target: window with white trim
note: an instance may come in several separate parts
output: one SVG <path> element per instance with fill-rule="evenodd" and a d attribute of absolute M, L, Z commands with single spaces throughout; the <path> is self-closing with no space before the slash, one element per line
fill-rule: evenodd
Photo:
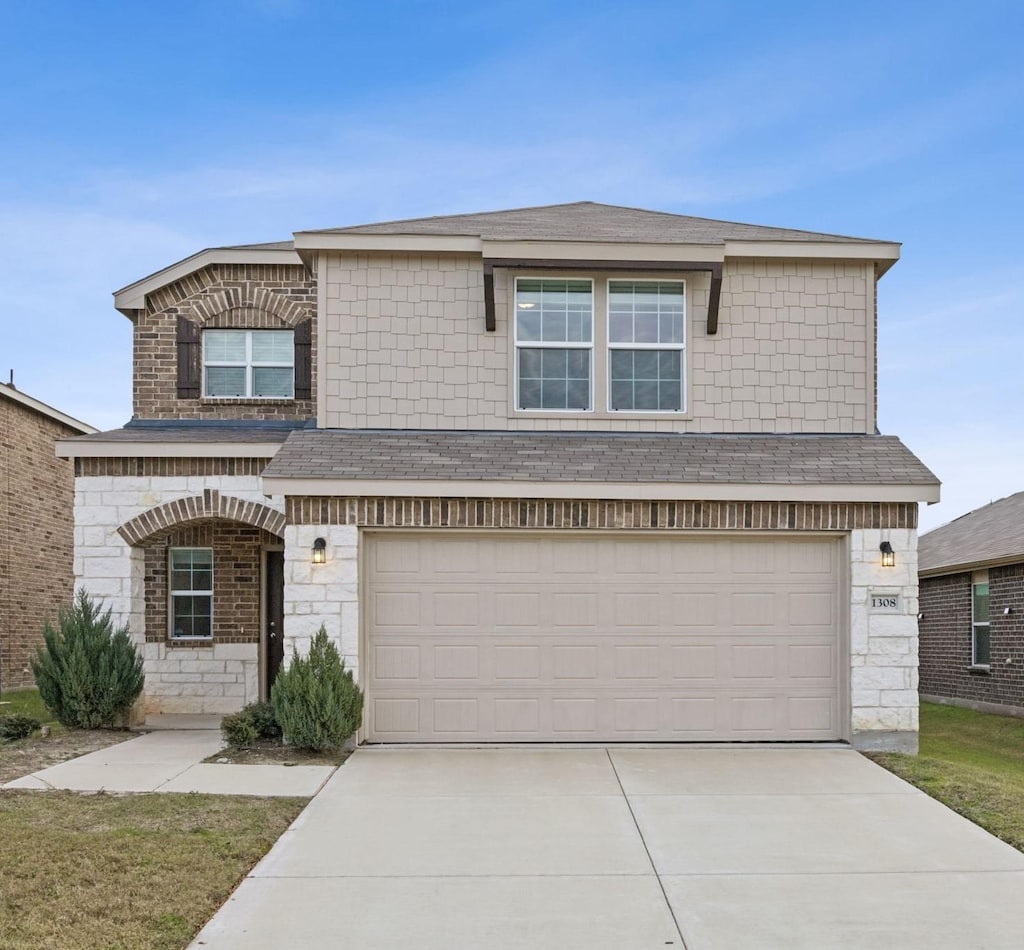
<path fill-rule="evenodd" d="M 987 580 L 983 582 L 976 582 L 972 584 L 972 665 L 979 667 L 989 667 L 991 654 L 990 647 L 990 601 L 989 584 Z"/>
<path fill-rule="evenodd" d="M 517 408 L 526 410 L 587 411 L 592 408 L 593 320 L 593 281 L 586 279 L 547 279 L 517 278 L 515 284 L 515 340 L 517 375 Z"/>
<path fill-rule="evenodd" d="M 294 330 L 206 330 L 203 334 L 203 396 L 215 398 L 249 398 L 294 399 Z"/>
<path fill-rule="evenodd" d="M 637 281 L 609 280 L 607 296 L 609 364 L 608 409 L 614 412 L 680 412 L 683 407 L 683 377 L 685 334 L 684 282 L 680 281 Z"/>
<path fill-rule="evenodd" d="M 213 552 L 211 548 L 171 548 L 169 552 L 169 595 L 170 639 L 213 639 Z"/>

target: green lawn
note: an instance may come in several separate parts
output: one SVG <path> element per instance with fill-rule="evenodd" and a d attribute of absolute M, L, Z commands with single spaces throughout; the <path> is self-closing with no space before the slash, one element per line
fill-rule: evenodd
<path fill-rule="evenodd" d="M 921 707 L 920 750 L 917 757 L 894 754 L 872 754 L 870 758 L 1020 850 L 1024 851 L 1024 719 L 992 715 L 952 706 L 923 703 Z"/>
<path fill-rule="evenodd" d="M 9 715 L 16 714 L 30 716 L 45 724 L 53 722 L 53 715 L 41 700 L 37 688 L 10 690 L 0 693 L 0 715 Z"/>
<path fill-rule="evenodd" d="M 298 814 L 306 800 L 170 794 L 117 795 L 58 792 L 0 792 L 0 836 L 3 858 L 0 862 L 0 947 L 11 950 L 180 950 L 226 899 L 234 887 Z"/>

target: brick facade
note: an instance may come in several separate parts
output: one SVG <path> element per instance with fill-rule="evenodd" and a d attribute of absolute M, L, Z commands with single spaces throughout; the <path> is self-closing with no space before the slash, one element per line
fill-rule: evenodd
<path fill-rule="evenodd" d="M 759 502 L 697 502 L 609 500 L 578 501 L 533 499 L 451 498 L 331 498 L 290 496 L 285 500 L 288 524 L 328 524 L 373 527 L 550 528 L 615 528 L 626 529 L 846 531 L 858 529 L 914 529 L 917 523 L 917 504 L 830 504 Z"/>
<path fill-rule="evenodd" d="M 148 295 L 146 309 L 138 313 L 134 322 L 134 365 L 133 401 L 135 417 L 146 419 L 256 419 L 303 420 L 316 415 L 316 359 L 312 365 L 312 398 L 294 400 L 177 398 L 177 321 L 180 316 L 201 328 L 266 329 L 289 329 L 306 320 L 312 320 L 312 348 L 316 353 L 316 281 L 301 265 L 247 264 L 212 264 Z"/>
<path fill-rule="evenodd" d="M 167 642 L 167 646 L 199 649 L 219 643 L 259 643 L 261 627 L 261 553 L 265 546 L 281 546 L 281 538 L 264 530 L 233 522 L 212 521 L 191 524 L 162 532 L 145 542 L 146 625 L 145 638 L 147 642 Z M 214 611 L 213 638 L 208 644 L 191 641 L 176 643 L 168 637 L 168 552 L 170 547 L 207 547 L 213 549 L 214 569 Z"/>
<path fill-rule="evenodd" d="M 73 593 L 72 555 L 74 478 L 71 461 L 54 457 L 54 440 L 81 434 L 77 430 L 11 400 L 0 398 L 0 686 L 5 689 L 35 684 L 28 665 L 31 654 L 42 641 L 42 631 L 45 621 L 56 619 L 58 607 L 70 603 Z"/>
<path fill-rule="evenodd" d="M 971 669 L 972 577 L 970 572 L 921 579 L 920 586 L 920 691 L 925 696 L 974 704 L 1016 707 L 1024 714 L 1024 563 L 989 569 L 991 667 L 987 670 Z M 1012 613 L 1003 613 L 1008 606 Z"/>

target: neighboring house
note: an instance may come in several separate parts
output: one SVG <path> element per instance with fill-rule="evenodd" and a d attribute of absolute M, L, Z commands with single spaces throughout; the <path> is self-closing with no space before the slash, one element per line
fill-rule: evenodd
<path fill-rule="evenodd" d="M 93 428 L 19 391 L 13 384 L 0 384 L 0 688 L 5 689 L 35 685 L 28 661 L 42 641 L 44 623 L 56 620 L 59 606 L 70 604 L 73 595 L 74 493 L 74 463 L 53 454 L 56 441 L 98 431 Z"/>
<path fill-rule="evenodd" d="M 920 537 L 919 565 L 920 591 L 920 693 L 924 700 L 949 703 L 987 711 L 1024 716 L 1024 491 L 971 512 Z"/>
<path fill-rule="evenodd" d="M 61 453 L 77 458 L 78 580 L 130 622 L 145 651 L 148 710 L 223 712 L 265 695 L 282 660 L 324 624 L 366 691 L 365 741 L 848 740 L 861 747 L 917 747 L 917 506 L 938 500 L 938 480 L 894 437 L 876 435 L 876 282 L 900 255 L 893 243 L 582 203 L 295 233 L 293 242 L 206 250 L 116 292 L 114 305 L 135 324 L 135 417 L 122 429 L 62 443 Z M 882 566 L 881 546 L 894 553 L 895 566 Z"/>

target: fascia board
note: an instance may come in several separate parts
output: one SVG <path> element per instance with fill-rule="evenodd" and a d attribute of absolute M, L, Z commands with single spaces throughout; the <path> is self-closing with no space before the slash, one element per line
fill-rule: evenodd
<path fill-rule="evenodd" d="M 279 477 L 263 477 L 263 490 L 268 494 L 328 496 L 443 497 L 489 497 L 512 498 L 669 500 L 816 502 L 874 502 L 893 503 L 938 501 L 939 485 L 805 485 L 698 484 L 504 481 L 467 480 L 290 478 Z"/>
<path fill-rule="evenodd" d="M 601 242 L 505 241 L 484 240 L 482 243 L 484 258 L 492 259 L 606 260 L 610 263 L 634 261 L 697 262 L 723 262 L 723 246 L 719 244 L 666 244 Z"/>
<path fill-rule="evenodd" d="M 0 384 L 0 394 L 14 402 L 18 403 L 55 421 L 75 429 L 85 435 L 96 433 L 99 430 L 44 403 L 27 395 L 8 385 Z"/>
<path fill-rule="evenodd" d="M 284 443 L 255 442 L 251 443 L 227 442 L 150 442 L 58 440 L 55 444 L 55 454 L 62 458 L 162 457 L 171 458 L 272 458 Z"/>
<path fill-rule="evenodd" d="M 122 312 L 144 309 L 147 294 L 212 264 L 250 264 L 271 263 L 300 265 L 303 261 L 293 249 L 220 249 L 215 248 L 204 250 L 114 292 L 114 307 Z"/>
<path fill-rule="evenodd" d="M 481 253 L 482 243 L 480 237 L 452 235 L 363 234 L 308 232 L 294 232 L 293 241 L 297 251 L 323 250 L 358 251 L 378 251 L 398 253 L 426 252 L 431 253 Z"/>
<path fill-rule="evenodd" d="M 1016 554 L 984 559 L 973 560 L 957 564 L 952 564 L 930 569 L 919 569 L 919 578 L 931 578 L 954 574 L 969 573 L 973 571 L 1019 564 L 1024 562 L 1024 551 Z"/>
<path fill-rule="evenodd" d="M 899 259 L 901 247 L 899 243 L 881 242 L 818 242 L 796 241 L 749 241 L 727 240 L 725 244 L 725 257 L 748 258 L 829 259 L 873 261 L 890 266 Z"/>

